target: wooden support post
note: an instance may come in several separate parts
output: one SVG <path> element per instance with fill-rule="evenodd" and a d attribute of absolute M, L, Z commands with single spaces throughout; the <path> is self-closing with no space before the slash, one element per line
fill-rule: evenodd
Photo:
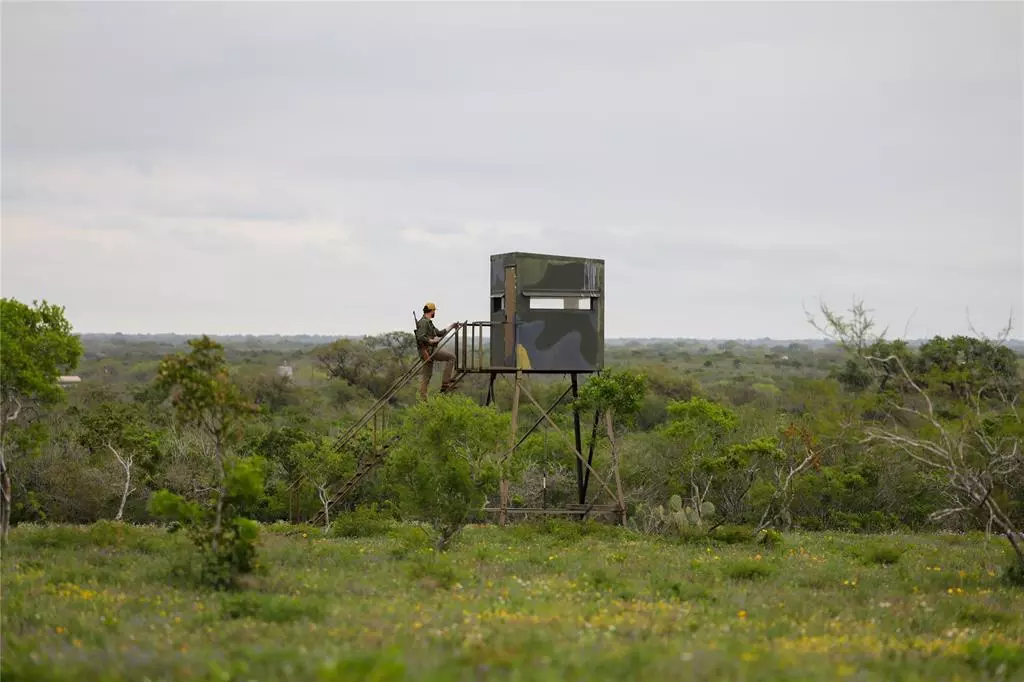
<path fill-rule="evenodd" d="M 522 371 L 518 370 L 516 373 L 515 383 L 513 393 L 511 410 L 510 449 L 516 448 L 518 439 L 518 414 L 521 390 L 522 388 Z M 503 472 L 500 483 L 500 508 L 499 521 L 500 525 L 505 526 L 507 519 L 507 512 L 509 504 L 509 483 Z"/>
<path fill-rule="evenodd" d="M 573 418 L 575 442 L 575 447 L 578 452 L 582 453 L 582 443 L 580 417 L 579 410 L 575 402 L 578 398 L 578 375 L 575 373 L 571 373 L 571 385 L 573 400 Z M 578 495 L 579 503 L 585 505 L 585 493 L 584 480 L 585 474 L 582 459 L 576 458 L 576 464 Z"/>
<path fill-rule="evenodd" d="M 483 326 L 481 326 L 479 331 L 480 337 L 479 336 L 478 353 L 477 366 L 480 370 L 484 368 L 484 347 Z M 476 332 L 474 329 L 474 336 Z"/>
<path fill-rule="evenodd" d="M 626 526 L 626 511 L 620 476 L 617 447 L 614 436 L 613 423 L 613 410 L 609 409 L 605 411 L 605 420 L 611 448 L 611 452 L 612 464 L 617 492 L 617 501 L 622 525 Z"/>
<path fill-rule="evenodd" d="M 589 444 L 589 449 L 587 463 L 589 467 L 593 463 L 594 451 L 600 422 L 601 410 L 597 409 L 595 413 L 592 430 L 591 438 Z M 589 484 L 589 468 L 585 473 L 583 484 L 583 491 L 584 503 Z"/>

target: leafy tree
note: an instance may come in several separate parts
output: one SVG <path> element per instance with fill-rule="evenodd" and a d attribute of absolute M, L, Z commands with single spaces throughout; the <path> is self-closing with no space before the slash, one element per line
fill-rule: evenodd
<path fill-rule="evenodd" d="M 72 333 L 72 326 L 65 316 L 63 307 L 34 301 L 31 307 L 14 299 L 2 298 L 0 302 L 0 537 L 3 543 L 7 543 L 12 503 L 12 495 L 9 445 L 20 445 L 12 449 L 23 451 L 31 444 L 39 444 L 43 435 L 34 422 L 40 408 L 64 401 L 64 392 L 57 382 L 59 376 L 75 368 L 83 352 L 80 339 Z"/>
<path fill-rule="evenodd" d="M 397 495 L 400 510 L 411 517 L 428 522 L 436 532 L 436 547 L 443 552 L 474 513 L 483 507 L 489 490 L 502 479 L 501 461 L 510 427 L 510 417 L 492 406 L 482 407 L 465 396 L 453 395 L 433 396 L 408 408 L 399 432 L 400 438 L 394 447 L 387 466 L 387 476 Z"/>
<path fill-rule="evenodd" d="M 215 584 L 221 586 L 233 583 L 236 574 L 251 571 L 257 530 L 256 522 L 233 515 L 226 528 L 223 520 L 226 506 L 231 513 L 238 506 L 262 495 L 262 470 L 255 458 L 228 461 L 228 448 L 241 439 L 245 418 L 256 410 L 246 401 L 229 376 L 221 345 L 204 336 L 188 341 L 191 351 L 188 355 L 179 353 L 161 360 L 155 384 L 165 393 L 169 393 L 176 418 L 182 424 L 198 428 L 212 443 L 217 478 L 212 512 L 165 490 L 154 496 L 150 507 L 156 515 L 179 519 L 189 528 L 197 545 L 211 550 L 203 573 Z"/>
<path fill-rule="evenodd" d="M 309 441 L 309 434 L 299 427 L 292 425 L 288 425 L 270 430 L 260 435 L 251 446 L 251 453 L 260 455 L 283 474 L 283 492 L 288 494 L 288 521 L 295 521 L 295 493 L 302 478 L 300 464 L 296 457 L 295 445 Z"/>
<path fill-rule="evenodd" d="M 275 412 L 298 402 L 294 385 L 288 377 L 274 375 L 268 376 L 261 374 L 248 379 L 243 386 L 244 393 L 255 405 L 265 407 L 268 412 Z"/>
<path fill-rule="evenodd" d="M 329 377 L 343 379 L 350 384 L 364 389 L 376 397 L 382 396 L 398 377 L 406 371 L 416 359 L 414 335 L 403 332 L 392 332 L 387 334 L 366 337 L 362 340 L 340 339 L 316 350 L 316 360 Z"/>
<path fill-rule="evenodd" d="M 924 386 L 930 388 L 933 393 L 940 390 L 949 391 L 950 397 L 967 406 L 977 401 L 992 399 L 1005 403 L 1019 387 L 1019 379 L 1016 355 L 1011 349 L 984 339 L 956 336 L 947 339 L 937 336 L 922 345 L 911 365 L 912 372 Z"/>
<path fill-rule="evenodd" d="M 114 520 L 122 520 L 125 506 L 129 496 L 135 491 L 133 484 L 133 470 L 137 462 L 143 470 L 143 476 L 148 479 L 155 473 L 154 467 L 160 456 L 159 434 L 149 426 L 140 407 L 135 403 L 113 402 L 103 402 L 81 416 L 82 431 L 79 435 L 79 442 L 93 454 L 111 453 L 125 472 L 119 506 Z"/>
<path fill-rule="evenodd" d="M 417 357 L 415 335 L 409 332 L 393 331 L 377 335 L 364 337 L 362 341 L 365 346 L 373 352 L 384 351 L 389 355 L 394 364 L 403 370 L 407 369 Z"/>

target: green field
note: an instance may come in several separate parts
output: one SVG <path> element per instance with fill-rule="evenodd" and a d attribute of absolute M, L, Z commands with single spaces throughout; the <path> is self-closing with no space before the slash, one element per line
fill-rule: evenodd
<path fill-rule="evenodd" d="M 688 680 L 935 680 L 1022 679 L 1024 675 L 1024 593 L 1000 582 L 1007 560 L 1004 540 L 980 535 L 851 535 L 839 533 L 790 533 L 775 547 L 746 540 L 651 538 L 609 526 L 563 521 L 468 527 L 452 552 L 439 556 L 425 548 L 426 535 L 410 524 L 380 530 L 368 537 L 325 537 L 314 528 L 281 524 L 265 527 L 260 551 L 261 568 L 240 592 L 213 592 L 193 587 L 185 568 L 193 552 L 187 538 L 156 528 L 102 522 L 89 526 L 16 526 L 3 556 L 3 680 L 307 679 L 312 680 Z"/>

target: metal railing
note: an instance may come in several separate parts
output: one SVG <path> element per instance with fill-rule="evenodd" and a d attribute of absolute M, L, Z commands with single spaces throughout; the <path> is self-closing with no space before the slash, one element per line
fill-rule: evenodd
<path fill-rule="evenodd" d="M 478 321 L 461 323 L 456 333 L 454 354 L 456 358 L 456 364 L 455 368 L 457 372 L 482 372 L 490 368 L 490 359 L 484 352 L 489 350 L 490 346 L 485 344 L 484 331 L 497 327 L 502 328 L 508 323 L 502 322 Z M 487 340 L 493 342 L 492 338 Z"/>
<path fill-rule="evenodd" d="M 388 388 L 357 422 L 349 427 L 335 442 L 335 446 L 338 450 L 343 447 L 386 405 L 390 402 L 394 395 L 417 376 L 427 360 L 418 354 L 416 362 L 397 378 L 393 382 Z M 458 339 L 458 329 L 453 335 L 450 331 L 446 333 L 430 354 L 430 357 L 453 339 Z"/>
<path fill-rule="evenodd" d="M 493 330 L 497 327 L 500 333 L 509 323 L 501 322 L 479 321 L 460 323 L 455 339 L 455 366 L 456 372 L 485 372 L 489 370 L 501 371 L 510 370 L 516 368 L 497 367 L 490 364 L 490 346 L 495 340 Z M 485 342 L 483 335 L 484 330 L 492 330 Z M 520 323 L 512 323 L 517 329 Z"/>

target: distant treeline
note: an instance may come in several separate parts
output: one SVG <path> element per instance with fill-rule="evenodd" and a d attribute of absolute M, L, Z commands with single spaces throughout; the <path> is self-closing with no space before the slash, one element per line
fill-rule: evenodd
<path fill-rule="evenodd" d="M 835 345 L 830 340 L 817 338 L 795 339 L 776 339 L 768 337 L 749 339 L 678 337 L 618 337 L 605 339 L 605 344 L 611 346 L 654 346 L 666 344 L 677 345 L 706 345 L 724 349 L 737 346 L 748 347 L 782 347 L 801 346 L 813 349 L 827 348 Z M 365 335 L 281 334 L 231 334 L 227 335 L 208 335 L 211 339 L 226 345 L 242 344 L 292 345 L 317 346 L 326 344 L 338 339 L 360 340 Z M 91 343 L 123 343 L 127 344 L 150 343 L 178 347 L 185 347 L 189 339 L 196 338 L 200 334 L 159 333 L 153 334 L 131 333 L 84 333 L 79 335 L 86 347 Z M 1005 346 L 1024 353 L 1024 340 L 1007 339 Z M 905 342 L 911 347 L 919 347 L 929 339 L 909 339 Z"/>

